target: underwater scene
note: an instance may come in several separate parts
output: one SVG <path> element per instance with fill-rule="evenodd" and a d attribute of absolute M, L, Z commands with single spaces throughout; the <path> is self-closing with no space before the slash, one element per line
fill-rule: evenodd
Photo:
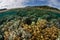
<path fill-rule="evenodd" d="M 60 40 L 60 10 L 58 9 L 47 6 L 33 6 L 29 7 L 21 8 L 9 9 L 8 11 L 8 9 L 5 11 L 0 12 L 0 40 Z"/>

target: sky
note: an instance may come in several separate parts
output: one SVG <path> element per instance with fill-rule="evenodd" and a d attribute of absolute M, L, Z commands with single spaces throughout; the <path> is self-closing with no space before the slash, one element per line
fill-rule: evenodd
<path fill-rule="evenodd" d="M 0 0 L 0 9 L 6 8 L 10 9 L 11 8 L 19 8 L 29 6 L 41 6 L 45 5 L 58 8 L 60 9 L 60 0 Z"/>

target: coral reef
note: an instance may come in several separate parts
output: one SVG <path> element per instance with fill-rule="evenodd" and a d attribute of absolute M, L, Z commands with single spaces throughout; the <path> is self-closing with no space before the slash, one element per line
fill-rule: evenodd
<path fill-rule="evenodd" d="M 60 11 L 58 9 L 52 8 L 50 9 L 46 7 L 45 9 L 43 8 L 37 7 L 39 8 L 35 7 L 31 7 L 31 9 L 29 6 L 28 8 L 24 8 L 12 9 L 4 12 L 0 12 L 0 40 L 60 40 Z M 45 6 L 44 5 L 44 7 L 45 7 Z"/>
<path fill-rule="evenodd" d="M 3 31 L 4 36 L 4 40 L 56 40 L 58 36 L 58 30 L 59 30 L 56 26 L 51 24 L 52 25 L 47 26 L 49 22 L 43 19 L 41 19 L 37 20 L 37 22 L 33 24 L 33 22 L 29 25 L 25 23 L 24 22 L 24 21 L 17 19 L 16 20 L 12 20 L 9 22 L 3 25 L 3 28 L 0 30 Z M 29 22 L 29 21 L 28 20 L 28 22 Z M 2 26 L 2 25 L 1 24 L 1 26 Z M 50 26 L 50 27 L 49 28 L 49 26 Z"/>

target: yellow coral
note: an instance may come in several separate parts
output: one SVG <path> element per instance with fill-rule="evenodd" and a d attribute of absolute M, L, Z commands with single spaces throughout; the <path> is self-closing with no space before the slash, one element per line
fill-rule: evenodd
<path fill-rule="evenodd" d="M 24 27 L 22 27 L 23 29 L 24 30 L 28 32 L 33 36 L 29 39 L 28 40 L 55 40 L 57 38 L 57 35 L 58 35 L 58 28 L 55 27 L 54 25 L 49 28 L 49 27 L 47 27 L 45 29 L 46 23 L 48 22 L 45 20 L 42 19 L 42 20 L 38 20 L 36 24 L 33 24 L 33 25 L 28 25 L 28 24 L 21 23 L 20 25 Z M 22 37 L 20 37 L 15 35 L 16 37 L 15 36 L 13 40 L 21 40 L 20 38 Z M 8 32 L 5 32 L 5 37 L 6 37 L 6 35 L 8 35 Z M 42 28 L 44 28 L 43 30 Z M 18 29 L 17 29 L 18 30 Z M 6 38 L 5 39 L 6 39 Z"/>

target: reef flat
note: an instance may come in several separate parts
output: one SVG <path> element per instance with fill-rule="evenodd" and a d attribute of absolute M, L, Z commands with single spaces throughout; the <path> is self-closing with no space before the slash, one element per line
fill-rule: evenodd
<path fill-rule="evenodd" d="M 60 10 L 58 10 L 58 9 L 46 6 L 40 6 L 42 7 L 38 6 L 40 7 L 36 6 L 34 7 L 33 5 L 33 7 L 29 7 L 21 8 L 11 9 L 7 11 L 3 12 L 0 12 L 0 40 L 60 40 Z"/>

